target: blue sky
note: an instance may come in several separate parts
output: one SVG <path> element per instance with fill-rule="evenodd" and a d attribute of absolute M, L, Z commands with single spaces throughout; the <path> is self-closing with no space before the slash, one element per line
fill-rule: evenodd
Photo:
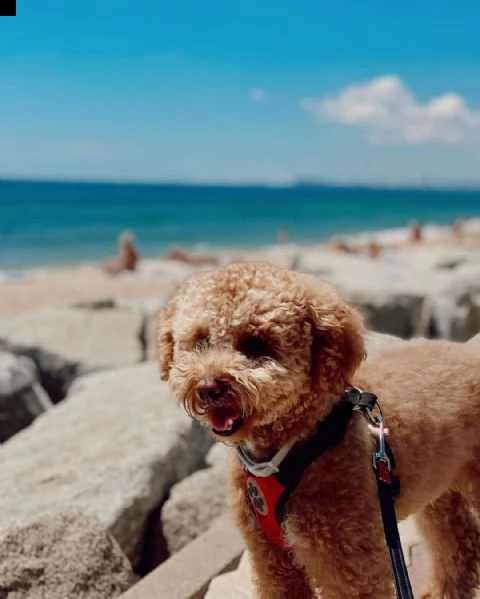
<path fill-rule="evenodd" d="M 326 2 L 250 0 L 240 2 L 179 0 L 169 1 L 96 0 L 85 10 L 85 3 L 56 0 L 17 0 L 17 18 L 0 18 L 0 176 L 152 181 L 263 181 L 283 183 L 303 177 L 345 182 L 412 183 L 427 181 L 434 184 L 480 182 L 480 3 L 410 0 L 395 3 L 375 0 Z"/>

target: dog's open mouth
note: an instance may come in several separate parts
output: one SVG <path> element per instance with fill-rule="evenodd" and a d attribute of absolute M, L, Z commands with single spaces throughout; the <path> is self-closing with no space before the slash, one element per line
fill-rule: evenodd
<path fill-rule="evenodd" d="M 244 421 L 242 416 L 234 406 L 221 406 L 210 409 L 208 415 L 213 433 L 220 436 L 228 436 L 233 434 L 239 430 L 243 424 Z"/>

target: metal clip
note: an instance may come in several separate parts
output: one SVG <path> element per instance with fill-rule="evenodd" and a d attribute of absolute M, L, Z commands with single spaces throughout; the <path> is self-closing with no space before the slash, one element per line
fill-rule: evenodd
<path fill-rule="evenodd" d="M 372 456 L 374 469 L 378 468 L 380 462 L 386 465 L 390 473 L 392 469 L 391 466 L 391 461 L 386 452 L 385 441 L 385 436 L 388 435 L 389 430 L 385 428 L 383 418 L 383 414 L 380 420 L 379 417 L 377 425 L 371 425 L 372 433 L 377 437 L 378 441 L 378 450 L 373 452 Z"/>
<path fill-rule="evenodd" d="M 378 440 L 378 449 L 372 453 L 373 468 L 383 473 L 382 478 L 391 478 L 390 475 L 392 471 L 391 461 L 386 452 L 385 439 L 389 432 L 384 423 L 384 412 L 378 399 L 373 410 L 368 409 L 364 411 L 365 416 L 369 424 L 369 427 L 372 433 Z M 373 414 L 375 408 L 378 412 L 377 416 Z"/>
<path fill-rule="evenodd" d="M 353 410 L 362 412 L 367 420 L 369 428 L 378 441 L 378 449 L 372 453 L 373 469 L 377 471 L 380 478 L 385 482 L 391 483 L 393 481 L 392 474 L 392 466 L 391 461 L 386 451 L 385 438 L 389 433 L 388 429 L 384 427 L 384 412 L 377 397 L 372 407 L 365 405 L 361 407 L 357 406 Z M 357 387 L 352 387 L 351 390 L 359 394 L 363 393 L 362 389 Z"/>
<path fill-rule="evenodd" d="M 380 403 L 377 398 L 375 405 L 372 409 L 368 408 L 365 408 L 364 413 L 370 425 L 375 427 L 379 427 L 384 421 L 384 413 Z M 373 415 L 376 408 L 378 411 L 378 416 Z"/>

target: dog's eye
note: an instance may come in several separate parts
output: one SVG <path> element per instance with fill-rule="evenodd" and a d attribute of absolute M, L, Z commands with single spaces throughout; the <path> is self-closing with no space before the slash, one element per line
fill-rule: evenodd
<path fill-rule="evenodd" d="M 252 336 L 254 335 L 242 337 L 237 344 L 237 349 L 247 357 L 251 359 L 255 359 L 273 357 L 274 352 L 272 346 L 264 339 L 258 336 Z"/>
<path fill-rule="evenodd" d="M 200 349 L 208 346 L 210 341 L 210 339 L 208 333 L 204 332 L 203 332 L 196 335 L 193 341 L 193 344 L 196 349 Z"/>
<path fill-rule="evenodd" d="M 191 334 L 188 339 L 185 339 L 185 349 L 188 351 L 199 349 L 203 349 L 209 346 L 210 342 L 210 337 L 207 331 L 200 329 Z"/>

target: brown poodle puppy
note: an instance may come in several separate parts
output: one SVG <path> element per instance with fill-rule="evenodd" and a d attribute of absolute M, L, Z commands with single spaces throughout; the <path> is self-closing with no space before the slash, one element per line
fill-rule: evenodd
<path fill-rule="evenodd" d="M 415 341 L 378 351 L 366 362 L 362 322 L 356 311 L 344 303 L 332 288 L 308 276 L 262 264 L 236 264 L 211 272 L 198 274 L 189 280 L 161 313 L 159 334 L 161 374 L 191 415 L 208 425 L 217 440 L 245 447 L 258 461 L 268 459 L 292 440 L 299 444 L 313 435 L 318 422 L 326 418 L 347 387 L 354 385 L 377 394 L 382 404 L 402 489 L 395 506 L 399 520 L 415 513 L 430 547 L 434 562 L 434 577 L 428 598 L 470 599 L 479 582 L 480 534 L 475 512 L 480 506 L 480 358 L 449 342 Z M 259 528 L 244 487 L 242 465 L 234 449 L 231 457 L 230 484 L 235 516 L 251 553 L 257 593 L 261 599 L 312 599 L 319 588 L 323 599 L 389 599 L 395 597 L 386 549 L 371 456 L 374 443 L 363 415 L 354 412 L 342 441 L 309 466 L 287 504 L 283 528 L 290 552 L 270 543 Z"/>

